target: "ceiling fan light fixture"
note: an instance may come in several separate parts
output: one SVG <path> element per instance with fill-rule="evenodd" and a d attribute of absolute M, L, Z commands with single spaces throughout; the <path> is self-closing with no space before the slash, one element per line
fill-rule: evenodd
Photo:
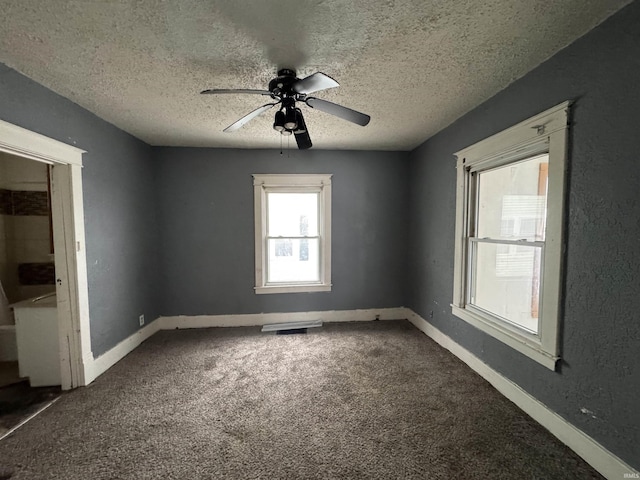
<path fill-rule="evenodd" d="M 292 131 L 287 129 L 285 129 L 280 132 L 283 135 L 288 136 L 292 134 Z"/>
<path fill-rule="evenodd" d="M 274 130 L 281 132 L 285 131 L 285 116 L 284 112 L 281 110 L 277 112 L 276 112 L 273 126 Z"/>
<path fill-rule="evenodd" d="M 288 130 L 294 130 L 298 127 L 297 118 L 297 113 L 295 108 L 289 107 L 286 111 L 285 117 L 284 128 Z"/>
<path fill-rule="evenodd" d="M 300 109 L 296 107 L 295 112 L 296 110 L 296 120 L 297 126 L 293 131 L 294 134 L 298 134 L 305 133 L 307 130 L 305 122 Z"/>

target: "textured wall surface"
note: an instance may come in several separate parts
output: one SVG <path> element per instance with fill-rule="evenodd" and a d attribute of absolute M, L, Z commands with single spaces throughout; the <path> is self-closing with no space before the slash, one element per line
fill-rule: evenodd
<path fill-rule="evenodd" d="M 155 148 L 154 153 L 160 167 L 161 217 L 164 285 L 161 313 L 165 315 L 185 315 L 334 310 L 402 306 L 404 298 L 407 197 L 407 154 L 387 152 L 292 151 L 281 156 L 279 151 L 206 149 Z M 332 292 L 255 295 L 254 240 L 253 173 L 332 173 L 332 287 Z"/>
<path fill-rule="evenodd" d="M 86 150 L 84 157 L 83 181 L 92 348 L 94 355 L 99 355 L 130 335 L 138 328 L 138 315 L 144 313 L 149 321 L 157 317 L 157 258 L 158 244 L 155 179 L 150 147 L 69 101 L 8 68 L 0 63 L 0 119 Z"/>
<path fill-rule="evenodd" d="M 434 325 L 636 468 L 640 468 L 640 335 L 638 279 L 640 275 L 640 252 L 637 242 L 640 237 L 640 173 L 638 124 L 640 67 L 640 38 L 637 27 L 640 22 L 640 2 L 636 2 L 428 141 L 411 154 L 410 268 L 408 306 L 427 319 L 432 310 Z M 568 194 L 565 292 L 563 296 L 562 361 L 559 372 L 551 372 L 470 326 L 450 313 L 453 279 L 453 251 L 455 200 L 455 169 L 454 152 L 561 102 L 568 99 L 575 99 L 572 116 L 570 166 L 568 181 Z"/>

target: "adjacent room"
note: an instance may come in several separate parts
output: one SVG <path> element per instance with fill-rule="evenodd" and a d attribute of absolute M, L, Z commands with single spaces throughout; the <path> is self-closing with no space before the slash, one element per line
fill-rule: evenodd
<path fill-rule="evenodd" d="M 640 478 L 640 379 L 639 220 L 640 0 L 372 1 L 317 0 L 112 2 L 6 0 L 0 26 L 0 479 L 223 478 Z"/>

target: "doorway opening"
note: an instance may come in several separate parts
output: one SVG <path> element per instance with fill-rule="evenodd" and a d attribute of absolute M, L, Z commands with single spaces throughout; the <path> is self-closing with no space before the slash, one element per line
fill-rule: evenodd
<path fill-rule="evenodd" d="M 22 310 L 30 309 L 39 320 L 25 320 L 25 325 L 35 326 L 45 312 L 53 320 L 45 324 L 54 327 L 48 334 L 39 336 L 49 341 L 48 347 L 54 350 L 54 359 L 44 373 L 44 380 L 40 379 L 41 370 L 29 370 L 36 386 L 44 386 L 51 381 L 51 370 L 55 370 L 60 387 L 65 390 L 88 384 L 93 380 L 93 356 L 91 352 L 84 228 L 84 220 L 81 171 L 83 150 L 5 122 L 0 121 L 0 151 L 4 157 L 9 158 L 18 171 L 22 166 L 34 171 L 43 168 L 48 174 L 48 190 L 50 220 L 33 219 L 32 224 L 37 225 L 46 222 L 51 236 L 49 257 L 39 250 L 28 254 L 40 255 L 37 262 L 21 262 L 29 265 L 22 267 L 25 283 L 29 278 L 42 277 L 33 281 L 45 283 L 38 288 L 49 291 L 30 292 L 35 294 L 30 297 L 28 289 L 23 289 L 21 296 L 27 297 L 13 306 L 19 307 L 22 302 L 28 302 Z M 14 243 L 24 252 L 27 247 L 44 246 L 45 238 L 37 238 L 29 245 L 14 238 Z M 10 320 L 1 320 L 4 337 L 11 336 Z M 16 194 L 30 201 L 45 194 Z M 12 312 L 19 317 L 18 307 Z M 42 347 L 38 345 L 30 346 L 37 349 Z M 16 350 L 20 349 L 16 339 Z"/>

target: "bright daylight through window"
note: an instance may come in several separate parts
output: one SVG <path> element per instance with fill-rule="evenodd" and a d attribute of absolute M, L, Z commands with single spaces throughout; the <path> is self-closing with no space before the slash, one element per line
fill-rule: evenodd
<path fill-rule="evenodd" d="M 559 357 L 558 337 L 561 287 L 562 239 L 567 128 L 569 103 L 565 103 L 458 152 L 458 181 L 456 207 L 456 232 L 453 313 L 468 322 L 553 370 Z"/>
<path fill-rule="evenodd" d="M 472 174 L 472 178 L 477 177 L 476 185 L 478 202 L 474 236 L 470 236 L 470 264 L 471 270 L 469 303 L 498 316 L 513 324 L 533 333 L 538 333 L 540 272 L 545 235 L 548 153 L 512 164 Z"/>
<path fill-rule="evenodd" d="M 330 255 L 331 251 L 330 231 L 331 195 L 331 175 L 254 175 L 256 271 L 256 293 L 284 293 L 326 291 L 331 289 L 330 275 L 331 271 Z"/>

